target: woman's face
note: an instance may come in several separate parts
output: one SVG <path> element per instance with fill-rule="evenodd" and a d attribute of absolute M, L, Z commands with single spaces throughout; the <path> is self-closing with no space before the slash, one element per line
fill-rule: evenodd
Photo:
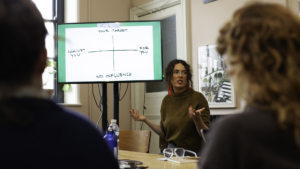
<path fill-rule="evenodd" d="M 177 63 L 174 67 L 173 71 L 172 80 L 171 78 L 171 83 L 173 87 L 173 89 L 175 93 L 179 93 L 185 90 L 186 89 L 187 79 L 187 72 L 185 68 L 181 63 Z"/>

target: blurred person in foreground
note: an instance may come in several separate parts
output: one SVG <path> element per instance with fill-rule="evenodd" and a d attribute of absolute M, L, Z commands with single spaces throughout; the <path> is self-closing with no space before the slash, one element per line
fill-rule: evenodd
<path fill-rule="evenodd" d="M 0 72 L 1 76 L 0 81 L 0 131 L 1 135 L 0 148 L 0 168 L 115 168 L 119 168 L 117 163 L 98 130 L 97 130 L 84 118 L 71 111 L 65 110 L 50 100 L 48 100 L 42 90 L 42 74 L 46 66 L 47 54 L 45 47 L 45 37 L 47 33 L 42 16 L 31 0 L 0 0 L 0 35 L 1 39 L 0 52 Z"/>
<path fill-rule="evenodd" d="M 243 113 L 237 115 L 233 115 L 214 124 L 208 136 L 207 143 L 202 153 L 199 163 L 199 168 L 204 169 L 250 169 L 271 168 L 300 169 L 300 77 L 300 24 L 299 17 L 290 12 L 282 6 L 275 4 L 257 3 L 253 3 L 245 6 L 235 12 L 231 20 L 222 27 L 219 34 L 217 48 L 218 52 L 225 57 L 229 74 L 239 95 L 246 101 L 247 106 Z"/>

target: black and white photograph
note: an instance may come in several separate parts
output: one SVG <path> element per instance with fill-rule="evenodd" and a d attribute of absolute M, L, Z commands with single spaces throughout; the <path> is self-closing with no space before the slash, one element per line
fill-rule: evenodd
<path fill-rule="evenodd" d="M 216 45 L 207 45 L 198 47 L 198 66 L 199 86 L 199 90 L 205 97 L 209 103 L 209 107 L 214 108 L 231 107 L 235 107 L 235 96 L 234 92 L 233 85 L 228 77 L 225 72 L 225 66 L 224 59 L 220 56 L 216 50 Z"/>

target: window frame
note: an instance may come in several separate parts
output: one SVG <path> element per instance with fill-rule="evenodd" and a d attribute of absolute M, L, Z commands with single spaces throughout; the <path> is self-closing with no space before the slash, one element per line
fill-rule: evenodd
<path fill-rule="evenodd" d="M 58 57 L 57 48 L 58 48 L 57 43 L 58 38 L 57 35 L 57 24 L 60 23 L 64 23 L 64 6 L 65 0 L 53 0 L 53 3 L 56 3 L 52 6 L 55 8 L 56 6 L 56 13 L 54 16 L 56 15 L 55 19 L 54 30 L 55 36 L 56 36 L 54 41 L 55 45 L 54 43 L 55 56 L 54 59 L 56 62 L 57 64 L 57 55 Z M 54 97 L 58 103 L 64 103 L 64 91 L 62 90 L 63 86 L 62 84 L 58 84 L 56 79 L 55 81 L 54 79 Z M 57 79 L 57 74 L 58 73 L 54 74 L 54 78 Z M 55 11 L 54 8 L 53 11 Z"/>
<path fill-rule="evenodd" d="M 45 23 L 52 23 L 54 28 L 53 27 L 54 33 L 54 38 L 53 36 L 54 42 L 53 40 L 54 52 L 53 50 L 54 56 L 52 57 L 48 57 L 47 55 L 47 59 L 53 59 L 57 64 L 57 39 L 58 41 L 57 34 L 57 24 L 60 23 L 64 23 L 64 0 L 52 0 L 52 19 L 47 19 L 43 18 Z M 57 84 L 57 80 L 55 80 L 57 77 L 57 73 L 54 73 L 53 76 L 54 79 L 53 84 L 54 93 L 53 98 L 59 103 L 64 103 L 64 92 L 62 89 L 62 85 Z"/>

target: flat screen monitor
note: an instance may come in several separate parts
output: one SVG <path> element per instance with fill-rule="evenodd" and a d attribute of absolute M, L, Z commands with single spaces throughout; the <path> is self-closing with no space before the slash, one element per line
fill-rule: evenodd
<path fill-rule="evenodd" d="M 163 76 L 162 69 L 162 54 L 161 31 L 161 25 L 160 21 L 132 21 L 130 22 L 116 22 L 94 23 L 76 23 L 58 24 L 58 42 L 57 46 L 58 50 L 57 68 L 58 78 L 57 76 L 58 83 L 93 83 L 116 82 L 137 82 L 158 81 L 162 81 Z"/>

